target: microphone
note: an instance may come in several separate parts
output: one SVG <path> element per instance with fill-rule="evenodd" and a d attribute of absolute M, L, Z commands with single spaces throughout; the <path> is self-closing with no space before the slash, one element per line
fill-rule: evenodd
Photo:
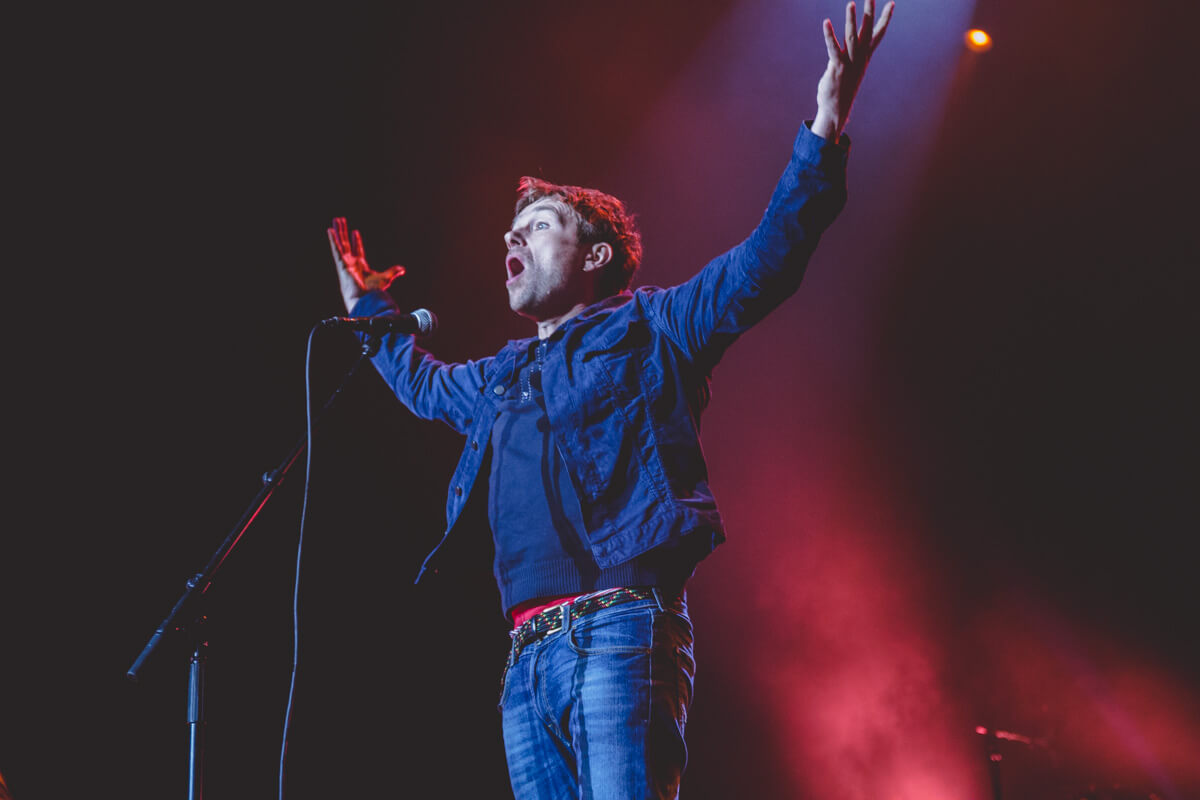
<path fill-rule="evenodd" d="M 376 335 L 380 335 L 391 332 L 412 334 L 424 336 L 432 334 L 438 326 L 437 317 L 427 309 L 422 308 L 409 313 L 399 312 L 367 317 L 334 317 L 322 320 L 320 324 L 324 327 L 337 327 Z"/>

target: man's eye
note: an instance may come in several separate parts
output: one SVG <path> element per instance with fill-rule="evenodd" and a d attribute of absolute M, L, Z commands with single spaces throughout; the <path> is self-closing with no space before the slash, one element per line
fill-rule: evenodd
<path fill-rule="evenodd" d="M 540 221 L 534 224 L 534 230 L 550 227 L 548 223 L 544 221 Z"/>

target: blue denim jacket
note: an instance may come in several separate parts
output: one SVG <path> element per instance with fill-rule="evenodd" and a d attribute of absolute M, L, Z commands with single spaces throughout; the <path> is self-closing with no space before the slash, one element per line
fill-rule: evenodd
<path fill-rule="evenodd" d="M 797 290 L 817 240 L 845 204 L 845 168 L 849 145 L 845 136 L 837 145 L 815 136 L 805 125 L 797 136 L 791 157 L 759 225 L 745 241 L 711 261 L 690 280 L 668 289 L 645 287 L 604 299 L 563 324 L 556 334 L 563 337 L 542 367 L 548 414 L 555 440 L 575 483 L 592 552 L 599 567 L 607 569 L 693 532 L 707 532 L 714 548 L 726 535 L 711 491 L 698 433 L 700 414 L 708 402 L 711 371 L 734 340 Z M 531 339 L 511 341 L 493 357 L 456 364 L 443 364 L 415 345 L 412 336 L 389 333 L 372 362 L 403 404 L 419 417 L 441 420 L 466 436 L 466 444 L 449 487 L 444 537 L 421 567 L 422 575 L 455 525 L 479 477 L 500 398 L 515 377 L 520 354 L 526 352 Z M 396 306 L 385 292 L 373 292 L 362 297 L 351 311 L 356 317 L 395 312 Z"/>

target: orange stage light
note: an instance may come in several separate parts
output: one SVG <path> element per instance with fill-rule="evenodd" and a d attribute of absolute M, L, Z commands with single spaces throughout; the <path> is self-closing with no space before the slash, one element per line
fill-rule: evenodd
<path fill-rule="evenodd" d="M 992 39 L 988 33 L 980 29 L 970 29 L 965 35 L 965 41 L 968 48 L 976 52 L 983 52 L 992 48 Z"/>

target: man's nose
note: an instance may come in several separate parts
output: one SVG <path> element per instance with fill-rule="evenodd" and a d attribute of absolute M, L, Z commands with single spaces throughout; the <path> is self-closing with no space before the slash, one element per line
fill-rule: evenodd
<path fill-rule="evenodd" d="M 523 244 L 523 239 L 519 233 L 513 229 L 504 234 L 504 237 L 506 245 L 509 249 Z"/>

